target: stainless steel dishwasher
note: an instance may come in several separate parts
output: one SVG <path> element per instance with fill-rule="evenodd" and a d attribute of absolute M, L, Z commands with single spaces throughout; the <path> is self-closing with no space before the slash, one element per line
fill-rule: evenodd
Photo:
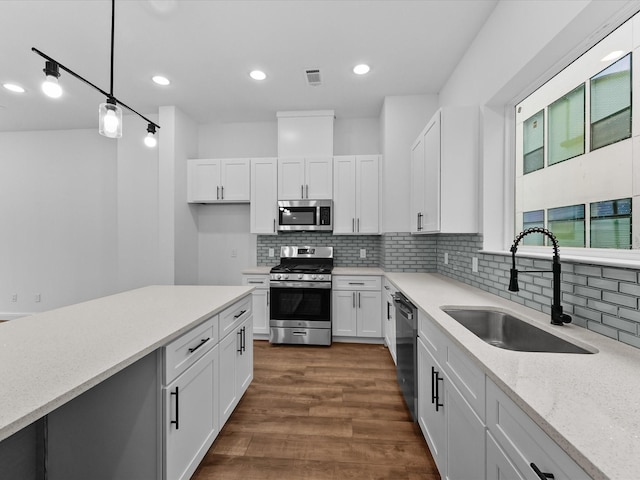
<path fill-rule="evenodd" d="M 413 421 L 417 421 L 417 320 L 418 316 L 417 311 L 417 307 L 410 302 L 403 294 L 398 292 L 394 297 L 394 302 L 396 313 L 396 344 L 397 366 L 397 379 L 405 400 L 407 406 L 411 414 Z"/>

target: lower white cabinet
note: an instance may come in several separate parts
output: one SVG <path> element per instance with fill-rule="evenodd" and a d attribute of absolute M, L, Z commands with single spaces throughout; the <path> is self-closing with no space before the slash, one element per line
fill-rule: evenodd
<path fill-rule="evenodd" d="M 503 455 L 509 461 L 509 465 L 494 451 L 492 457 L 487 459 L 487 474 L 504 469 L 512 468 L 518 474 L 504 478 L 518 478 L 536 480 L 547 477 L 557 480 L 579 480 L 591 478 L 514 402 L 498 387 L 491 380 L 487 379 L 487 426 L 489 431 L 488 436 L 493 436 Z"/>
<path fill-rule="evenodd" d="M 219 365 L 218 346 L 212 348 L 169 385 L 163 388 L 164 420 L 164 480 L 189 479 L 213 442 L 218 432 L 218 397 L 217 393 Z"/>
<path fill-rule="evenodd" d="M 252 293 L 253 309 L 253 334 L 269 335 L 270 298 L 269 283 L 269 274 L 263 275 L 243 275 L 243 284 L 256 287 Z"/>
<path fill-rule="evenodd" d="M 342 336 L 372 338 L 382 338 L 381 301 L 381 278 L 377 276 L 336 276 L 333 281 L 332 302 L 332 336 Z"/>
<path fill-rule="evenodd" d="M 487 469 L 486 478 L 490 479 L 527 480 L 520 473 L 493 437 L 490 432 L 487 432 L 486 445 L 486 457 Z"/>
<path fill-rule="evenodd" d="M 224 338 L 220 342 L 220 377 L 219 400 L 219 415 L 221 427 L 226 422 L 251 382 L 253 378 L 253 319 L 249 317 Z"/>

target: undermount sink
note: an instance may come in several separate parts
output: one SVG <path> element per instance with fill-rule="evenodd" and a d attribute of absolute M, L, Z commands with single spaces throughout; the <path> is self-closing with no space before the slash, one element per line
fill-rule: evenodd
<path fill-rule="evenodd" d="M 488 309 L 471 309 L 443 308 L 442 310 L 466 328 L 488 344 L 502 349 L 527 352 L 572 353 L 588 354 L 592 352 L 536 327 L 525 321 L 507 313 Z"/>

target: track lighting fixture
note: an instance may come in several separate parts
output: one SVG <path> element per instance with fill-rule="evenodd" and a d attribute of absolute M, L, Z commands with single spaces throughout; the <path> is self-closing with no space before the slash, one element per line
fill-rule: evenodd
<path fill-rule="evenodd" d="M 46 78 L 42 85 L 42 89 L 44 93 L 48 96 L 52 98 L 59 98 L 62 94 L 62 89 L 58 82 L 58 79 L 60 75 L 58 65 L 57 63 L 50 61 L 46 61 L 44 71 Z"/>
<path fill-rule="evenodd" d="M 155 136 L 156 129 L 161 127 L 115 97 L 113 93 L 114 65 L 114 39 L 115 17 L 115 0 L 112 0 L 111 37 L 111 60 L 110 91 L 106 92 L 91 82 L 34 47 L 32 51 L 46 59 L 44 71 L 46 79 L 42 86 L 43 92 L 48 96 L 54 98 L 61 97 L 62 89 L 58 82 L 61 69 L 102 93 L 106 98 L 106 102 L 99 105 L 99 133 L 110 138 L 122 138 L 122 107 L 139 116 L 148 123 L 147 134 L 145 138 L 145 144 L 150 147 L 155 147 L 157 143 Z"/>
<path fill-rule="evenodd" d="M 151 148 L 155 147 L 157 144 L 157 139 L 155 136 L 156 131 L 156 127 L 151 123 L 150 122 L 147 128 L 147 135 L 144 140 L 145 145 Z"/>

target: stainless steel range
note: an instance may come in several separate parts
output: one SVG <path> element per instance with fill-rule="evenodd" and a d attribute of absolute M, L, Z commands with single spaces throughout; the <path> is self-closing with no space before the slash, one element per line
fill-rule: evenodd
<path fill-rule="evenodd" d="M 332 284 L 331 273 L 333 266 L 333 247 L 291 246 L 282 246 L 281 251 L 281 263 L 270 270 L 270 342 L 276 344 L 331 345 L 331 288 Z"/>

